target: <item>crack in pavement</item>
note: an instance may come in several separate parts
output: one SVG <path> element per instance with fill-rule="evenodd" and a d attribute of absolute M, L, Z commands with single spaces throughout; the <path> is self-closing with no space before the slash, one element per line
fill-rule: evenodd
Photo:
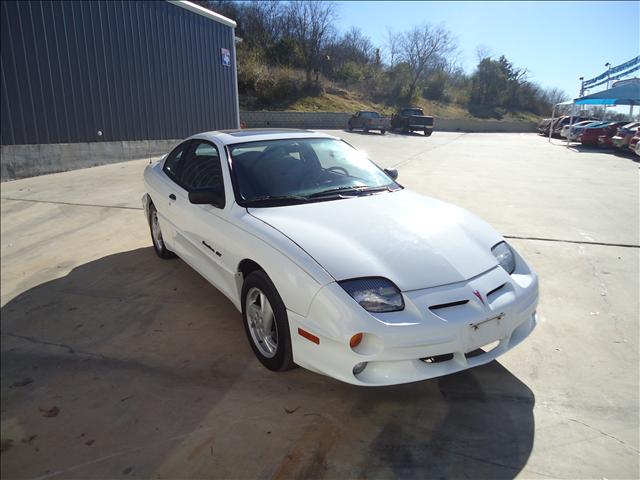
<path fill-rule="evenodd" d="M 619 243 L 599 242 L 595 241 L 581 240 L 577 240 L 559 239 L 539 237 L 520 236 L 514 235 L 503 235 L 504 238 L 513 239 L 523 240 L 540 241 L 553 242 L 570 243 L 584 245 L 594 245 L 615 247 L 630 248 L 640 248 L 640 245 Z"/>
<path fill-rule="evenodd" d="M 572 418 L 565 417 L 570 421 L 577 423 L 597 432 L 602 435 L 610 438 L 618 442 L 624 446 L 624 447 L 629 449 L 637 453 L 640 453 L 640 450 L 638 450 L 632 446 L 612 435 L 607 433 L 586 423 Z"/>
<path fill-rule="evenodd" d="M 36 203 L 40 203 L 60 205 L 71 206 L 80 206 L 87 207 L 106 208 L 123 209 L 130 210 L 143 210 L 143 207 L 118 206 L 114 205 L 106 205 L 92 204 L 76 203 L 59 201 L 41 200 L 20 198 L 0 197 L 0 199 L 4 200 L 15 201 L 20 201 Z"/>
<path fill-rule="evenodd" d="M 217 430 L 217 427 L 210 427 L 201 429 L 195 432 L 189 432 L 177 435 L 155 442 L 148 443 L 134 448 L 117 452 L 88 461 L 51 472 L 45 473 L 44 475 L 32 478 L 32 480 L 44 480 L 66 474 L 84 467 L 99 463 L 121 456 L 133 453 L 139 453 L 144 450 L 184 439 L 192 435 L 204 433 Z"/>
<path fill-rule="evenodd" d="M 458 451 L 449 450 L 445 449 L 441 449 L 441 451 L 445 451 L 452 454 L 481 463 L 500 467 L 518 472 L 524 471 L 525 469 L 540 476 L 543 476 L 549 478 L 556 478 L 551 475 L 527 468 L 526 465 L 519 467 L 514 466 L 507 463 L 482 458 L 472 455 Z"/>
<path fill-rule="evenodd" d="M 72 346 L 65 344 L 45 341 L 33 337 L 15 334 L 10 332 L 8 333 L 2 333 L 2 336 L 6 336 L 10 337 L 17 338 L 28 341 L 32 343 L 50 346 L 53 346 L 61 348 L 66 349 L 69 354 L 76 355 L 83 355 L 95 358 L 108 359 L 103 355 L 74 349 Z"/>

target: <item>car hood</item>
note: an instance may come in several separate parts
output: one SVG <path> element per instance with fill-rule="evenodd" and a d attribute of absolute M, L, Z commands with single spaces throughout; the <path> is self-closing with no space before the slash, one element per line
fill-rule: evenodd
<path fill-rule="evenodd" d="M 387 277 L 403 291 L 422 289 L 467 280 L 496 266 L 497 262 L 490 249 L 503 238 L 486 223 L 464 210 L 440 201 L 405 190 L 338 200 L 269 208 L 250 208 L 250 214 L 268 224 L 288 237 L 311 256 L 336 280 L 373 276 Z"/>

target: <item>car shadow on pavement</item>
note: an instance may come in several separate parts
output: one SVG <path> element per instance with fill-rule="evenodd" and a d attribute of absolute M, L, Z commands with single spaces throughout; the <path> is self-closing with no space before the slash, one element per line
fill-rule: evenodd
<path fill-rule="evenodd" d="M 595 146 L 588 146 L 577 144 L 569 145 L 569 149 L 578 153 L 607 153 L 612 154 L 617 157 L 627 159 L 639 164 L 640 161 L 640 157 L 633 152 L 628 149 L 622 149 L 606 148 Z"/>
<path fill-rule="evenodd" d="M 387 131 L 383 134 L 380 131 L 376 130 L 362 131 L 364 130 L 353 130 L 343 129 L 344 132 L 354 134 L 364 135 L 386 135 L 386 133 L 390 133 L 391 132 Z"/>
<path fill-rule="evenodd" d="M 66 276 L 38 285 L 10 300 L 2 309 L 1 359 L 2 363 L 2 471 L 7 478 L 48 476 L 89 478 L 161 477 L 306 478 L 388 477 L 405 478 L 513 478 L 524 468 L 531 451 L 534 435 L 534 395 L 528 387 L 497 362 L 449 376 L 413 384 L 381 388 L 360 388 L 300 369 L 284 373 L 268 372 L 256 361 L 246 339 L 240 315 L 231 302 L 180 260 L 160 261 L 150 247 L 111 255 L 74 268 Z"/>

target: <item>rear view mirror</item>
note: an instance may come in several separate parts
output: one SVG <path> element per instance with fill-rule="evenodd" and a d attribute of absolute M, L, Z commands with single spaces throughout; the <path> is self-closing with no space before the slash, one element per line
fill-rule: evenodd
<path fill-rule="evenodd" d="M 199 189 L 193 190 L 189 192 L 189 199 L 190 203 L 195 204 L 209 204 L 214 206 L 218 208 L 224 208 L 225 204 L 224 190 L 217 188 L 203 188 Z"/>
<path fill-rule="evenodd" d="M 396 180 L 398 177 L 398 170 L 394 168 L 385 168 L 384 170 L 387 175 L 394 180 Z"/>

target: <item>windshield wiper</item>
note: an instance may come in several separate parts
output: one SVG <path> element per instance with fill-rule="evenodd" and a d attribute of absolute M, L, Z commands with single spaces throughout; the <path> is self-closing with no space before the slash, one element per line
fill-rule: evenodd
<path fill-rule="evenodd" d="M 303 196 L 295 195 L 263 195 L 251 199 L 244 202 L 245 206 L 252 206 L 271 203 L 276 204 L 287 204 L 291 203 L 293 204 L 303 202 L 307 202 L 308 198 Z"/>
<path fill-rule="evenodd" d="M 385 191 L 391 191 L 390 186 L 374 187 L 368 187 L 346 186 L 336 188 L 318 192 L 312 194 L 307 198 L 314 198 L 326 196 L 353 192 L 357 194 L 366 193 L 373 193 Z"/>

